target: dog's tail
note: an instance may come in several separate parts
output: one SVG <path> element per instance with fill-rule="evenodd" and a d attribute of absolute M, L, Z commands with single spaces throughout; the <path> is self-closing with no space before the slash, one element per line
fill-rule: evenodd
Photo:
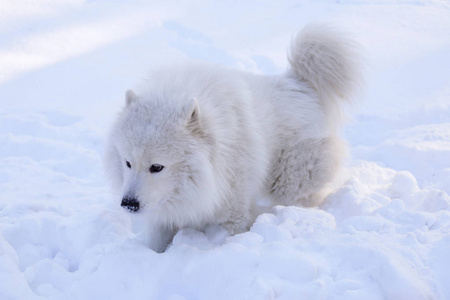
<path fill-rule="evenodd" d="M 350 101 L 362 82 L 361 75 L 361 58 L 359 45 L 346 35 L 327 24 L 310 24 L 303 28 L 300 32 L 296 34 L 292 42 L 291 48 L 288 54 L 288 59 L 291 67 L 291 71 L 301 80 L 308 82 L 318 93 L 324 105 L 331 104 L 340 104 L 339 100 Z"/>

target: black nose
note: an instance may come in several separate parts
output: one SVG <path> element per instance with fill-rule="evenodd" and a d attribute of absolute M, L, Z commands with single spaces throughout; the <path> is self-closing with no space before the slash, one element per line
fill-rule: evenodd
<path fill-rule="evenodd" d="M 136 198 L 132 197 L 125 197 L 122 199 L 121 206 L 129 209 L 130 211 L 135 212 L 139 210 L 140 203 L 139 202 Z"/>

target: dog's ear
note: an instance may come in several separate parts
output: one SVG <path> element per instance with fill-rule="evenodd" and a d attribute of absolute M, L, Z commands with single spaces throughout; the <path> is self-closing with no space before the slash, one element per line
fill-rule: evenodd
<path fill-rule="evenodd" d="M 190 111 L 190 123 L 192 123 L 196 122 L 200 120 L 200 108 L 198 102 L 198 100 L 194 97 L 192 100 Z"/>
<path fill-rule="evenodd" d="M 138 97 L 133 90 L 130 89 L 126 91 L 126 106 L 128 107 L 129 105 L 139 99 L 138 98 Z"/>
<path fill-rule="evenodd" d="M 188 121 L 187 126 L 191 131 L 196 132 L 201 132 L 201 128 L 200 119 L 201 117 L 200 112 L 200 108 L 198 102 L 196 98 L 193 98 L 189 107 L 188 114 Z"/>

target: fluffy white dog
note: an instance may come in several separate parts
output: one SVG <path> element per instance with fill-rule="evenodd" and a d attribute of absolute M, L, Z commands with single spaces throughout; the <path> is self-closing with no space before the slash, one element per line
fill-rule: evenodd
<path fill-rule="evenodd" d="M 256 196 L 266 193 L 278 204 L 312 206 L 318 205 L 323 199 L 323 191 L 338 170 L 343 152 L 343 144 L 337 134 L 340 124 L 340 108 L 352 95 L 359 82 L 359 57 L 356 44 L 344 34 L 327 25 L 308 25 L 294 37 L 288 57 L 290 67 L 287 72 L 278 76 L 260 76 L 202 63 L 193 63 L 175 67 L 167 67 L 154 72 L 136 93 L 130 90 L 126 94 L 126 104 L 112 128 L 105 158 L 106 167 L 114 186 L 122 193 L 121 205 L 131 211 L 145 215 L 152 225 L 151 248 L 163 252 L 178 228 L 189 227 L 200 229 L 209 224 L 220 224 L 232 234 L 246 231 L 254 220 L 253 208 Z"/>

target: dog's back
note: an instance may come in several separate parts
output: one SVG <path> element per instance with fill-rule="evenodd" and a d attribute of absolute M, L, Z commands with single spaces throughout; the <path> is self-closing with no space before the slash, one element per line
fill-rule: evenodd
<path fill-rule="evenodd" d="M 345 153 L 345 145 L 337 133 L 341 123 L 341 111 L 343 104 L 351 101 L 362 80 L 360 75 L 361 59 L 358 47 L 348 36 L 328 25 L 308 25 L 293 38 L 288 58 L 291 67 L 284 76 L 255 79 L 251 80 L 256 86 L 263 87 L 254 90 L 257 110 L 264 114 L 259 118 L 267 138 L 267 146 L 271 155 L 271 164 L 267 182 L 267 189 L 271 192 L 277 203 L 313 206 L 320 204 L 323 199 L 326 186 L 333 179 L 339 168 Z"/>

